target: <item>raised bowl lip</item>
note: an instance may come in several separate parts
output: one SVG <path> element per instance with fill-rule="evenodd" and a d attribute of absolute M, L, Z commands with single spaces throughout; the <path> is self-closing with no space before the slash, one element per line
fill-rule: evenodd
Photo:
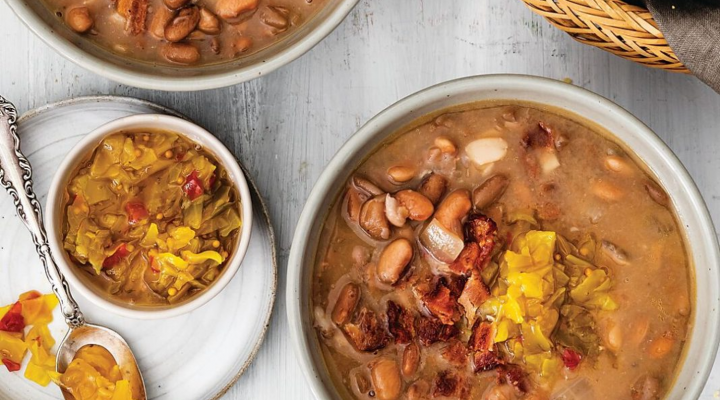
<path fill-rule="evenodd" d="M 631 137 L 644 141 L 648 149 L 666 165 L 669 172 L 664 178 L 677 180 L 683 193 L 676 194 L 688 202 L 686 209 L 692 210 L 686 218 L 694 223 L 692 229 L 683 218 L 685 235 L 694 230 L 702 241 L 690 249 L 692 259 L 706 257 L 707 265 L 695 266 L 695 272 L 707 268 L 709 291 L 707 298 L 709 313 L 700 317 L 695 309 L 692 336 L 699 334 L 706 340 L 703 344 L 690 341 L 686 345 L 683 364 L 667 398 L 698 398 L 710 374 L 720 341 L 720 286 L 720 251 L 716 234 L 708 209 L 694 181 L 674 153 L 649 127 L 623 108 L 607 99 L 586 89 L 552 79 L 527 75 L 497 74 L 465 77 L 435 85 L 408 96 L 385 109 L 367 122 L 342 146 L 328 164 L 312 189 L 298 222 L 289 254 L 286 295 L 288 303 L 287 312 L 291 339 L 298 362 L 315 397 L 322 400 L 335 398 L 335 391 L 323 384 L 320 370 L 323 366 L 315 365 L 310 344 L 310 340 L 316 340 L 313 327 L 303 325 L 303 302 L 308 300 L 302 286 L 313 256 L 308 255 L 306 247 L 317 228 L 315 224 L 318 217 L 324 220 L 326 210 L 321 209 L 324 199 L 334 190 L 332 186 L 335 180 L 356 165 L 345 165 L 356 156 L 371 151 L 367 146 L 376 137 L 388 137 L 385 129 L 398 119 L 410 116 L 414 119 L 421 117 L 418 110 L 435 102 L 472 93 L 497 93 L 495 100 L 512 102 L 524 99 L 503 97 L 503 91 L 526 91 L 530 93 L 553 93 L 552 99 L 559 97 L 577 104 L 590 104 L 597 114 L 617 119 L 627 129 L 610 132 L 620 140 Z M 581 115 L 571 107 L 566 111 L 593 122 L 593 117 Z M 551 106 L 558 100 L 540 101 L 524 101 Z M 697 358 L 689 359 L 688 351 L 695 351 Z M 460 101 L 454 104 L 466 104 L 473 101 Z M 575 109 L 585 107 L 572 105 Z M 669 193 L 673 199 L 676 193 Z"/>
<path fill-rule="evenodd" d="M 235 85 L 268 74 L 300 57 L 319 43 L 335 29 L 347 16 L 359 0 L 335 0 L 339 3 L 332 12 L 313 29 L 291 46 L 254 64 L 239 67 L 232 71 L 203 76 L 168 77 L 133 71 L 103 60 L 80 49 L 57 33 L 33 11 L 28 2 L 41 0 L 6 0 L 7 4 L 27 27 L 43 41 L 65 58 L 92 72 L 122 84 L 145 89 L 169 91 L 193 91 L 213 89 Z"/>
<path fill-rule="evenodd" d="M 73 147 L 60 164 L 51 182 L 45 208 L 47 216 L 46 223 L 49 245 L 58 266 L 74 290 L 103 309 L 124 317 L 145 320 L 165 319 L 188 313 L 204 305 L 220 293 L 231 281 L 239 269 L 248 250 L 253 226 L 253 204 L 247 180 L 234 155 L 213 135 L 203 128 L 187 120 L 174 116 L 159 114 L 137 114 L 116 119 L 101 126 L 86 135 Z M 186 135 L 204 147 L 215 156 L 232 177 L 240 195 L 241 201 L 243 223 L 236 248 L 220 277 L 203 292 L 194 298 L 177 306 L 157 309 L 149 308 L 136 309 L 119 305 L 98 295 L 76 276 L 77 268 L 67 260 L 61 241 L 61 225 L 62 213 L 56 205 L 61 201 L 64 187 L 70 175 L 80 160 L 99 144 L 103 138 L 113 133 L 131 129 L 162 129 Z"/>

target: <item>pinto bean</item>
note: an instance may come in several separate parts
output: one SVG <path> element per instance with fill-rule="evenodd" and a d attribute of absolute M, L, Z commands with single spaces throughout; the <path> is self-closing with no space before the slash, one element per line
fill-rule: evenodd
<path fill-rule="evenodd" d="M 634 318 L 630 326 L 629 337 L 630 341 L 633 345 L 637 345 L 641 343 L 646 337 L 649 329 L 650 322 L 649 317 L 645 316 L 639 316 L 636 318 Z"/>
<path fill-rule="evenodd" d="M 606 340 L 609 348 L 614 351 L 618 351 L 622 347 L 623 341 L 623 336 L 622 327 L 618 324 L 613 324 L 607 332 L 607 336 Z"/>
<path fill-rule="evenodd" d="M 164 4 L 169 8 L 175 10 L 185 6 L 186 5 L 191 1 L 189 0 L 164 0 Z"/>
<path fill-rule="evenodd" d="M 161 49 L 161 53 L 168 61 L 179 64 L 187 65 L 196 63 L 200 58 L 199 50 L 193 45 L 188 43 L 169 43 Z"/>
<path fill-rule="evenodd" d="M 156 38 L 161 40 L 165 39 L 165 28 L 168 24 L 175 16 L 176 12 L 164 6 L 159 5 L 154 12 L 149 26 L 149 30 L 150 34 Z"/>
<path fill-rule="evenodd" d="M 462 227 L 461 220 L 470 210 L 472 207 L 469 191 L 462 189 L 454 191 L 447 195 L 437 208 L 435 214 L 435 218 L 447 229 L 461 237 L 462 237 Z"/>
<path fill-rule="evenodd" d="M 620 156 L 611 155 L 604 158 L 603 163 L 606 169 L 613 172 L 617 173 L 621 175 L 628 176 L 632 174 L 632 169 L 628 163 Z"/>
<path fill-rule="evenodd" d="M 654 202 L 664 207 L 668 207 L 669 201 L 667 194 L 663 190 L 653 183 L 648 182 L 645 184 L 645 188 L 648 194 Z"/>
<path fill-rule="evenodd" d="M 236 54 L 240 54 L 245 52 L 249 50 L 252 46 L 253 42 L 251 38 L 246 36 L 242 36 L 237 39 L 233 44 L 233 48 L 234 48 Z"/>
<path fill-rule="evenodd" d="M 439 136 L 434 140 L 434 144 L 442 153 L 449 154 L 454 154 L 457 152 L 457 148 L 450 138 L 443 136 Z"/>
<path fill-rule="evenodd" d="M 371 379 L 378 399 L 383 400 L 393 400 L 399 397 L 402 387 L 402 382 L 397 362 L 392 359 L 385 357 L 381 357 L 370 363 Z"/>
<path fill-rule="evenodd" d="M 401 227 L 405 225 L 409 213 L 407 208 L 400 205 L 398 201 L 394 197 L 387 193 L 385 201 L 385 211 L 388 221 L 392 224 L 397 227 Z"/>
<path fill-rule="evenodd" d="M 594 195 L 603 200 L 611 202 L 617 201 L 621 199 L 625 196 L 625 192 L 621 189 L 615 185 L 605 180 L 600 180 L 592 184 L 591 191 Z"/>
<path fill-rule="evenodd" d="M 440 200 L 445 193 L 447 186 L 447 180 L 441 175 L 435 173 L 431 173 L 424 178 L 419 188 L 418 187 L 418 192 L 426 197 L 436 206 Z"/>
<path fill-rule="evenodd" d="M 215 35 L 220 33 L 222 27 L 220 19 L 216 15 L 206 8 L 200 8 L 200 19 L 197 27 L 201 31 L 207 34 L 211 35 Z"/>
<path fill-rule="evenodd" d="M 671 335 L 667 333 L 658 337 L 651 342 L 648 348 L 648 352 L 651 358 L 658 359 L 663 358 L 671 351 L 673 347 L 675 342 Z"/>
<path fill-rule="evenodd" d="M 408 217 L 413 220 L 418 221 L 423 221 L 429 218 L 434 213 L 434 207 L 432 203 L 428 198 L 421 194 L 412 190 L 402 190 L 394 195 L 400 205 L 404 207 L 408 210 Z"/>
<path fill-rule="evenodd" d="M 394 166 L 389 168 L 387 172 L 388 176 L 393 183 L 403 183 L 412 180 L 415 176 L 415 169 L 405 166 Z"/>
<path fill-rule="evenodd" d="M 178 42 L 184 39 L 194 31 L 200 20 L 200 12 L 199 8 L 195 6 L 190 6 L 192 7 L 183 8 L 168 24 L 165 28 L 164 36 L 170 42 Z"/>
<path fill-rule="evenodd" d="M 260 15 L 260 20 L 265 24 L 279 31 L 283 31 L 287 29 L 290 24 L 289 17 L 289 10 L 283 7 L 273 6 L 267 6 L 261 10 Z"/>
<path fill-rule="evenodd" d="M 359 217 L 359 222 L 362 229 L 375 239 L 380 240 L 387 240 L 390 235 L 390 229 L 389 222 L 385 214 L 384 196 L 377 196 L 369 200 L 364 203 L 361 209 Z"/>
<path fill-rule="evenodd" d="M 218 0 L 215 6 L 215 14 L 231 23 L 241 22 L 244 17 L 250 16 L 257 8 L 260 0 Z"/>
<path fill-rule="evenodd" d="M 77 7 L 70 10 L 66 15 L 66 21 L 69 27 L 74 31 L 78 33 L 84 33 L 90 30 L 94 24 L 94 20 L 87 7 Z"/>
<path fill-rule="evenodd" d="M 341 291 L 333 309 L 332 316 L 333 322 L 339 326 L 343 325 L 349 321 L 360 299 L 360 289 L 355 283 L 347 283 Z"/>
<path fill-rule="evenodd" d="M 369 180 L 361 176 L 355 176 L 351 179 L 355 187 L 369 195 L 375 196 L 385 193 L 379 187 Z"/>
<path fill-rule="evenodd" d="M 492 204 L 500 198 L 504 193 L 509 183 L 509 179 L 505 176 L 500 174 L 491 177 L 485 181 L 479 186 L 473 190 L 472 196 L 475 209 L 480 210 Z"/>
<path fill-rule="evenodd" d="M 406 346 L 403 352 L 402 365 L 401 369 L 404 377 L 408 378 L 414 375 L 418 368 L 420 360 L 420 351 L 418 345 L 414 342 L 412 342 Z"/>
<path fill-rule="evenodd" d="M 380 255 L 377 266 L 377 271 L 378 279 L 385 283 L 394 284 L 399 280 L 413 256 L 413 250 L 411 242 L 403 237 L 395 240 L 384 248 Z"/>
<path fill-rule="evenodd" d="M 351 186 L 346 193 L 347 201 L 347 211 L 349 219 L 355 222 L 359 222 L 359 215 L 360 215 L 364 200 L 363 197 L 358 190 Z"/>

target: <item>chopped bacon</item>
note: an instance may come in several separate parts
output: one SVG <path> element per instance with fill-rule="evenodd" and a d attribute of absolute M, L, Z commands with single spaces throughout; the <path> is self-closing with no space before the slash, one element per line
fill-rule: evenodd
<path fill-rule="evenodd" d="M 182 187 L 183 192 L 187 195 L 190 200 L 194 200 L 198 197 L 202 195 L 204 191 L 202 183 L 198 176 L 198 170 L 193 170 L 186 178 L 184 183 Z"/>
<path fill-rule="evenodd" d="M 521 144 L 525 149 L 530 148 L 553 148 L 555 144 L 552 131 L 547 125 L 540 121 L 536 126 L 532 127 L 525 135 L 521 141 Z"/>
<path fill-rule="evenodd" d="M 483 372 L 493 370 L 499 367 L 503 364 L 502 360 L 493 352 L 489 351 L 483 352 L 477 352 L 473 353 L 472 358 L 472 364 L 474 372 Z"/>
<path fill-rule="evenodd" d="M 11 332 L 19 333 L 24 331 L 25 325 L 24 317 L 22 315 L 22 305 L 19 301 L 14 304 L 0 320 L 0 331 Z"/>
<path fill-rule="evenodd" d="M 388 341 L 388 337 L 380 320 L 373 311 L 363 307 L 360 311 L 355 322 L 346 324 L 343 329 L 356 349 L 363 351 L 373 351 L 385 347 Z"/>
<path fill-rule="evenodd" d="M 496 368 L 502 364 L 502 362 L 494 351 L 494 330 L 492 324 L 483 321 L 477 320 L 473 326 L 471 335 L 468 342 L 469 348 L 474 352 L 472 356 L 473 364 L 473 369 L 475 372 L 488 371 Z"/>
<path fill-rule="evenodd" d="M 450 264 L 449 269 L 454 272 L 461 275 L 470 275 L 474 268 L 480 268 L 477 264 L 481 251 L 479 245 L 475 242 L 468 242 L 454 262 Z"/>
<path fill-rule="evenodd" d="M 392 301 L 387 301 L 387 317 L 389 330 L 395 339 L 395 343 L 402 344 L 406 344 L 411 342 L 415 334 L 415 330 L 414 325 L 415 319 L 411 312 L 407 311 L 403 307 Z"/>
<path fill-rule="evenodd" d="M 442 357 L 450 363 L 456 366 L 464 366 L 467 361 L 467 348 L 461 341 L 453 339 L 449 343 L 448 345 L 443 348 L 441 353 Z"/>
<path fill-rule="evenodd" d="M 480 270 L 484 269 L 490 260 L 494 248 L 497 241 L 497 225 L 492 219 L 482 214 L 471 214 L 468 218 L 464 225 L 465 231 L 466 242 L 473 241 L 479 245 L 479 252 L 475 264 Z"/>
<path fill-rule="evenodd" d="M 501 384 L 506 383 L 512 385 L 517 390 L 522 393 L 527 393 L 528 387 L 526 379 L 526 375 L 523 371 L 519 366 L 510 364 L 511 365 L 505 365 L 498 369 L 498 374 L 497 381 Z"/>
<path fill-rule="evenodd" d="M 461 295 L 458 299 L 458 303 L 464 308 L 464 315 L 468 322 L 468 325 L 473 325 L 475 321 L 477 309 L 487 300 L 492 296 L 490 290 L 485 284 L 482 277 L 479 272 L 475 270 L 465 285 Z"/>
<path fill-rule="evenodd" d="M 6 367 L 9 372 L 13 372 L 18 371 L 21 369 L 21 365 L 9 359 L 5 358 L 4 357 L 1 361 Z"/>
<path fill-rule="evenodd" d="M 438 373 L 434 380 L 433 384 L 434 388 L 432 393 L 433 397 L 464 397 L 465 391 L 466 391 L 463 385 L 463 378 L 449 371 L 443 371 Z"/>
<path fill-rule="evenodd" d="M 459 330 L 453 325 L 444 325 L 439 319 L 432 317 L 419 317 L 416 322 L 416 332 L 421 344 L 425 346 L 429 346 L 437 342 L 446 342 L 455 337 L 459 334 Z"/>
<path fill-rule="evenodd" d="M 469 347 L 474 351 L 478 351 L 483 352 L 491 350 L 493 346 L 494 330 L 492 324 L 484 321 L 477 320 L 473 326 L 471 335 L 468 342 Z"/>
<path fill-rule="evenodd" d="M 448 325 L 452 325 L 460 319 L 461 315 L 458 309 L 457 299 L 461 293 L 464 282 L 460 285 L 457 280 L 449 280 L 444 277 L 440 277 L 436 283 L 434 289 L 422 296 L 422 300 L 428 310 L 434 315 L 439 318 L 442 323 Z"/>
<path fill-rule="evenodd" d="M 149 0 L 132 0 L 121 2 L 127 4 L 127 10 L 118 10 L 122 13 L 124 13 L 127 20 L 126 25 L 126 31 L 133 35 L 138 35 L 146 31 L 146 22 L 149 5 Z"/>
<path fill-rule="evenodd" d="M 130 254 L 125 243 L 122 243 L 116 250 L 112 255 L 105 258 L 102 265 L 102 269 L 109 269 L 115 266 Z"/>
<path fill-rule="evenodd" d="M 567 347 L 562 354 L 561 358 L 564 364 L 567 368 L 571 370 L 575 370 L 579 365 L 582 359 L 582 355 L 579 353 Z"/>

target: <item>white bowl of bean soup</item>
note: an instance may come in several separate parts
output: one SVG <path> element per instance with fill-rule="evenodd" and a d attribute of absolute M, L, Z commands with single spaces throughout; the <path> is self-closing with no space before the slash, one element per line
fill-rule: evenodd
<path fill-rule="evenodd" d="M 259 77 L 293 61 L 317 44 L 337 26 L 359 0 L 120 0 L 109 2 L 94 0 L 8 0 L 8 4 L 33 32 L 66 58 L 91 71 L 121 83 L 142 88 L 177 91 L 201 90 L 229 86 Z"/>
<path fill-rule="evenodd" d="M 691 399 L 699 396 L 712 367 L 718 344 L 718 243 L 707 209 L 693 181 L 671 150 L 640 121 L 612 102 L 576 86 L 538 77 L 500 75 L 472 77 L 440 84 L 399 101 L 368 122 L 338 151 L 316 184 L 299 221 L 289 259 L 288 288 L 288 316 L 297 357 L 316 397 L 323 399 L 407 399 L 448 398 L 495 400 Z"/>

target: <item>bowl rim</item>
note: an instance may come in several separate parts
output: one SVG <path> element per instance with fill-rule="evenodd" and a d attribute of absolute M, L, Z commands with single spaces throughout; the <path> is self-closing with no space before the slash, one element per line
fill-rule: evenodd
<path fill-rule="evenodd" d="M 30 6 L 27 0 L 5 0 L 10 8 L 27 27 L 45 43 L 66 59 L 75 63 L 81 67 L 96 74 L 125 85 L 146 89 L 169 91 L 193 91 L 213 89 L 236 85 L 270 73 L 295 60 L 310 50 L 336 29 L 360 0 L 334 0 L 340 3 L 313 29 L 282 51 L 271 55 L 254 64 L 244 65 L 230 71 L 203 76 L 187 76 L 181 77 L 161 76 L 135 71 L 106 61 L 81 49 L 60 35 L 39 16 Z"/>
<path fill-rule="evenodd" d="M 48 241 L 56 263 L 72 288 L 93 303 L 106 310 L 124 317 L 145 320 L 165 319 L 188 313 L 204 305 L 224 290 L 237 273 L 248 250 L 253 227 L 253 202 L 246 178 L 235 157 L 220 140 L 199 125 L 179 117 L 162 114 L 137 114 L 120 118 L 102 125 L 84 136 L 68 153 L 60 164 L 51 181 L 45 206 Z M 196 297 L 177 306 L 159 309 L 146 308 L 136 309 L 123 306 L 103 298 L 90 288 L 76 276 L 76 267 L 67 261 L 61 242 L 61 229 L 62 211 L 57 207 L 62 198 L 63 189 L 72 172 L 80 160 L 86 156 L 88 151 L 93 150 L 107 136 L 125 129 L 144 129 L 164 129 L 186 136 L 196 136 L 188 139 L 199 143 L 214 155 L 232 177 L 240 195 L 243 223 L 236 248 L 220 277 Z"/>
<path fill-rule="evenodd" d="M 384 132 L 393 122 L 409 116 L 416 119 L 426 114 L 417 114 L 424 106 L 471 92 L 476 96 L 482 92 L 497 93 L 504 90 L 527 91 L 531 93 L 553 93 L 553 97 L 575 102 L 585 102 L 595 109 L 597 119 L 613 117 L 619 119 L 625 128 L 622 132 L 609 132 L 619 140 L 634 138 L 644 141 L 648 150 L 667 164 L 669 172 L 665 173 L 663 181 L 671 177 L 679 182 L 691 211 L 688 217 L 695 226 L 686 225 L 683 231 L 686 240 L 690 232 L 697 231 L 702 240 L 689 249 L 690 260 L 706 257 L 707 265 L 694 265 L 694 273 L 707 268 L 710 289 L 707 298 L 709 314 L 698 316 L 696 300 L 693 312 L 691 338 L 700 335 L 709 340 L 702 345 L 702 350 L 697 358 L 689 359 L 688 352 L 701 350 L 689 340 L 684 349 L 680 367 L 676 372 L 675 380 L 667 394 L 669 399 L 678 396 L 699 397 L 712 369 L 720 339 L 720 285 L 720 251 L 714 226 L 705 202 L 692 178 L 674 153 L 651 129 L 625 109 L 600 95 L 583 88 L 552 79 L 537 76 L 513 74 L 492 74 L 466 77 L 437 84 L 410 95 L 389 106 L 371 119 L 349 138 L 328 163 L 310 193 L 297 224 L 288 259 L 286 298 L 290 335 L 296 358 L 315 397 L 319 399 L 333 399 L 335 390 L 326 386 L 322 379 L 324 366 L 314 364 L 311 341 L 316 341 L 314 330 L 310 324 L 304 325 L 303 304 L 310 299 L 303 285 L 315 254 L 308 255 L 307 247 L 314 233 L 316 220 L 325 218 L 324 199 L 334 190 L 332 184 L 350 168 L 354 169 L 355 165 L 345 165 L 358 155 L 368 155 L 368 144 L 378 137 L 385 139 L 394 132 Z M 573 109 L 567 109 L 568 113 L 593 122 L 593 117 L 582 115 Z M 498 96 L 495 100 L 523 102 L 528 100 Z M 549 100 L 531 102 L 563 109 Z M 698 299 L 697 281 L 692 294 Z M 455 105 L 466 104 L 473 101 L 458 101 Z M 681 386 L 677 383 L 680 378 L 686 379 Z M 704 325 L 697 324 L 701 317 Z M 691 371 L 681 377 L 685 370 Z M 686 223 L 685 218 L 678 223 Z"/>

